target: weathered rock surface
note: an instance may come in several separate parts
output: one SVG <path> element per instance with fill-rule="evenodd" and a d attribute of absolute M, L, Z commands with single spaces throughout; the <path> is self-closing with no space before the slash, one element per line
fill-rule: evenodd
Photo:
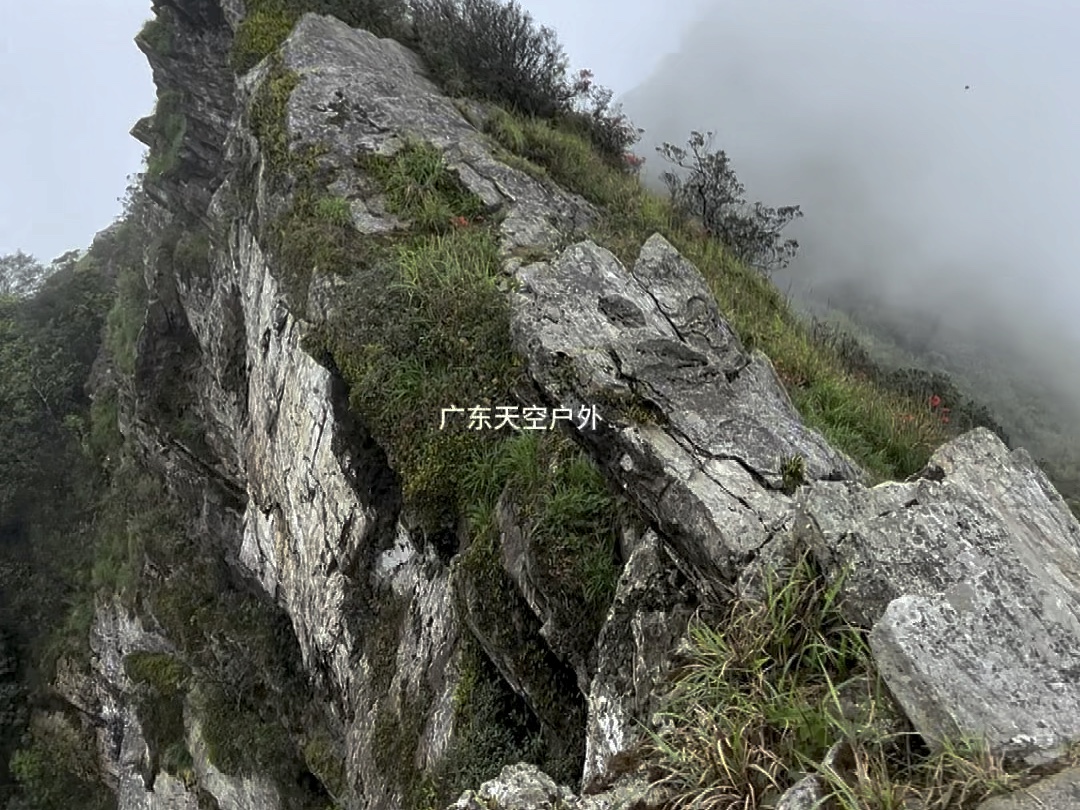
<path fill-rule="evenodd" d="M 529 371 L 550 401 L 575 410 L 597 404 L 604 420 L 604 402 L 635 401 L 663 418 L 664 424 L 642 426 L 601 422 L 597 429 L 579 431 L 579 438 L 637 503 L 641 504 L 681 555 L 705 575 L 733 581 L 755 553 L 790 522 L 791 501 L 780 493 L 783 459 L 801 454 L 809 479 L 860 479 L 861 471 L 815 432 L 804 427 L 766 356 L 746 352 L 721 316 L 699 273 L 659 234 L 647 240 L 633 269 L 627 271 L 612 254 L 589 241 L 573 245 L 552 261 L 523 266 L 518 272 L 520 288 L 514 295 L 514 348 L 528 360 Z"/>
<path fill-rule="evenodd" d="M 482 784 L 477 791 L 468 791 L 447 810 L 628 810 L 650 806 L 648 800 L 651 791 L 641 779 L 629 779 L 621 782 L 610 790 L 592 795 L 577 796 L 568 788 L 558 785 L 533 765 L 523 763 L 504 767 L 498 777 Z"/>
<path fill-rule="evenodd" d="M 89 674 L 66 671 L 57 683 L 66 697 L 83 712 L 99 720 L 98 743 L 102 761 L 106 765 L 117 794 L 118 806 L 124 810 L 201 810 L 205 805 L 194 791 L 180 779 L 164 772 L 151 773 L 150 751 L 134 706 L 125 698 L 134 688 L 124 669 L 124 658 L 133 653 L 156 653 L 175 654 L 175 650 L 166 639 L 145 629 L 141 620 L 116 600 L 98 605 L 90 637 L 92 654 Z M 272 784 L 260 777 L 236 777 L 225 775 L 209 764 L 196 729 L 189 729 L 188 743 L 201 787 L 216 803 L 219 810 L 278 810 L 280 804 Z"/>
<path fill-rule="evenodd" d="M 615 598 L 596 645 L 600 664 L 590 690 L 583 785 L 604 776 L 613 757 L 631 750 L 640 740 L 640 724 L 648 724 L 658 707 L 658 687 L 669 666 L 670 654 L 681 637 L 697 600 L 693 583 L 684 576 L 656 534 L 650 530 L 635 546 L 622 571 Z"/>
<path fill-rule="evenodd" d="M 199 724 L 195 721 L 188 723 L 188 745 L 191 752 L 199 785 L 214 798 L 221 810 L 283 810 L 283 803 L 277 789 L 271 780 L 260 776 L 231 776 L 223 773 L 210 762 Z"/>
<path fill-rule="evenodd" d="M 1078 810 L 1080 806 L 1080 769 L 1072 768 L 1045 779 L 1025 789 L 1006 795 L 992 798 L 979 805 L 978 810 L 1065 810 Z"/>
<path fill-rule="evenodd" d="M 960 734 L 986 737 L 998 749 L 1012 754 L 1050 752 L 1080 738 L 1080 526 L 1026 451 L 1010 451 L 990 432 L 979 428 L 940 447 L 919 480 L 866 489 L 856 484 L 819 482 L 806 489 L 799 531 L 833 575 L 848 566 L 844 604 L 852 619 L 873 630 L 869 640 L 885 681 L 921 734 L 933 740 Z"/>
<path fill-rule="evenodd" d="M 145 186 L 152 197 L 171 211 L 180 212 L 196 220 L 202 219 L 212 195 L 224 176 L 223 149 L 235 106 L 235 85 L 229 59 L 232 36 L 220 3 L 215 0 L 154 0 L 152 7 L 159 19 L 166 20 L 170 31 L 167 48 L 157 48 L 142 35 L 135 42 L 147 57 L 159 94 L 159 105 L 173 114 L 183 113 L 183 133 L 175 157 L 181 170 L 173 174 L 176 180 L 158 178 Z M 171 148 L 151 116 L 138 121 L 131 134 L 147 145 L 163 151 Z"/>
<path fill-rule="evenodd" d="M 817 776 L 806 776 L 785 792 L 777 804 L 776 810 L 814 810 L 820 806 L 826 795 Z"/>
<path fill-rule="evenodd" d="M 327 17 L 303 16 L 281 50 L 281 63 L 299 79 L 285 107 L 285 138 L 295 155 L 313 145 L 361 234 L 389 234 L 401 229 L 355 158 L 365 153 L 391 154 L 413 136 L 435 145 L 459 179 L 499 217 L 504 271 L 519 284 L 512 296 L 514 342 L 545 405 L 575 409 L 599 405 L 599 422 L 575 436 L 650 520 L 653 529 L 623 544 L 625 565 L 612 607 L 594 645 L 575 638 L 572 619 L 547 594 L 509 497 L 499 501 L 500 561 L 511 593 L 496 605 L 483 583 L 446 563 L 402 522 L 399 485 L 382 452 L 349 410 L 343 382 L 304 350 L 304 335 L 330 317 L 346 283 L 317 272 L 302 301 L 290 296 L 264 240 L 264 226 L 288 207 L 287 183 L 275 185 L 250 126 L 254 101 L 272 78 L 268 62 L 237 80 L 228 69 L 228 43 L 243 11 L 234 0 L 160 0 L 155 7 L 179 19 L 181 47 L 150 55 L 159 89 L 191 97 L 178 172 L 154 183 L 155 196 L 183 222 L 196 221 L 210 233 L 210 262 L 201 272 L 148 264 L 151 299 L 139 346 L 134 414 L 124 433 L 199 506 L 202 530 L 289 615 L 308 675 L 331 695 L 346 738 L 350 809 L 397 810 L 403 802 L 401 771 L 431 771 L 452 740 L 460 635 L 471 632 L 509 686 L 526 699 L 542 726 L 584 764 L 585 783 L 609 782 L 611 763 L 638 741 L 636 727 L 654 713 L 668 660 L 696 603 L 727 592 L 754 561 L 781 561 L 798 542 L 808 544 L 830 577 L 853 565 L 845 590 L 847 615 L 872 631 L 872 646 L 891 689 L 922 733 L 933 739 L 954 731 L 988 734 L 996 746 L 1034 756 L 1080 738 L 1080 527 L 1028 456 L 1009 452 L 986 431 L 974 431 L 939 450 L 922 479 L 867 488 L 858 466 L 803 425 L 767 357 L 745 349 L 721 316 L 700 274 L 660 235 L 648 238 L 631 269 L 581 233 L 598 215 L 587 201 L 499 162 L 490 143 L 433 84 L 408 50 Z M 195 807 L 184 785 L 161 774 L 150 792 L 145 777 L 146 743 L 129 702 L 121 658 L 135 649 L 168 650 L 169 644 L 109 607 L 98 615 L 94 688 L 69 690 L 73 702 L 106 721 L 102 746 L 125 809 Z M 644 782 L 629 778 L 596 795 L 578 796 L 530 766 L 519 764 L 460 799 L 455 808 L 599 810 L 648 804 Z M 282 803 L 267 780 L 227 778 L 206 761 L 196 723 L 189 730 L 199 784 L 224 808 L 272 808 Z M 203 427 L 196 442 L 168 439 L 159 424 L 168 395 L 180 387 Z M 797 500 L 786 494 L 783 465 L 798 455 L 809 484 Z M 390 769 L 385 735 L 409 726 L 417 738 L 394 746 Z M 794 809 L 811 800 L 806 784 L 785 798 Z"/>

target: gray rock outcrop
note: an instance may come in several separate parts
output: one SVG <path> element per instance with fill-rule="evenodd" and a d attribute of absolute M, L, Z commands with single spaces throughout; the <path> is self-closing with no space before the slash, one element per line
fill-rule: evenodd
<path fill-rule="evenodd" d="M 614 774 L 614 764 L 633 753 L 657 708 L 673 651 L 698 603 L 726 598 L 799 543 L 810 548 L 829 579 L 842 577 L 845 615 L 866 629 L 885 681 L 919 732 L 931 742 L 956 733 L 986 735 L 997 751 L 1049 763 L 1080 734 L 1080 527 L 1036 465 L 983 430 L 966 434 L 939 449 L 919 479 L 868 487 L 866 472 L 802 421 L 766 355 L 742 346 L 696 268 L 659 233 L 647 239 L 629 268 L 585 235 L 600 213 L 582 198 L 500 161 L 491 142 L 435 86 L 409 50 L 329 17 L 304 15 L 276 56 L 240 78 L 232 75 L 227 54 L 243 9 L 217 0 L 159 0 L 179 28 L 178 48 L 149 54 L 160 91 L 189 97 L 178 169 L 149 183 L 180 225 L 208 231 L 211 259 L 201 273 L 148 262 L 150 292 L 125 435 L 188 501 L 209 544 L 287 616 L 308 678 L 328 696 L 344 734 L 345 807 L 398 810 L 453 749 L 463 640 L 469 634 L 560 753 L 579 762 L 585 796 L 527 765 L 515 765 L 460 798 L 455 810 L 596 810 L 648 806 L 644 776 Z M 640 535 L 623 526 L 622 569 L 613 601 L 596 638 L 579 639 L 573 613 L 546 592 L 530 536 L 508 491 L 497 505 L 499 603 L 487 583 L 449 562 L 405 519 L 397 474 L 350 406 L 342 377 L 307 351 L 305 338 L 331 319 L 350 282 L 312 267 L 304 290 L 291 290 L 267 240 L 267 225 L 288 208 L 296 176 L 275 176 L 268 147 L 254 136 L 255 105 L 277 70 L 290 71 L 296 84 L 283 102 L 282 142 L 292 155 L 307 155 L 348 208 L 358 234 L 394 234 L 407 224 L 390 213 L 357 155 L 393 155 L 412 137 L 436 147 L 451 171 L 499 223 L 499 248 L 512 311 L 512 339 L 536 395 L 550 408 L 599 408 L 600 421 L 573 436 L 651 525 Z M 195 792 L 166 774 L 147 788 L 145 739 L 134 712 L 122 658 L 133 651 L 171 651 L 171 643 L 112 606 L 101 607 L 94 628 L 94 677 L 65 691 L 103 721 L 102 758 L 118 786 L 121 808 L 194 808 Z M 187 729 L 198 785 L 224 809 L 285 806 L 269 779 L 224 774 L 213 765 L 190 718 Z M 202 430 L 187 442 L 165 436 L 161 403 L 181 384 Z M 811 781 L 788 793 L 788 807 L 804 806 L 821 786 Z M 785 466 L 798 459 L 804 486 L 794 497 Z M 154 143 L 150 122 L 135 130 Z"/>
<path fill-rule="evenodd" d="M 919 480 L 866 489 L 851 483 L 814 483 L 804 492 L 802 536 L 827 569 L 835 574 L 846 568 L 845 607 L 851 619 L 872 630 L 869 640 L 882 675 L 918 731 L 930 741 L 959 736 L 986 737 L 997 751 L 1038 757 L 1080 739 L 1080 525 L 1025 451 L 1010 452 L 993 433 L 979 428 L 939 448 Z"/>

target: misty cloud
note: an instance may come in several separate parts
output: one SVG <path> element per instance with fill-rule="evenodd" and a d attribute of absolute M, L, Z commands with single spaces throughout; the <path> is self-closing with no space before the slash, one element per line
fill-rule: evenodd
<path fill-rule="evenodd" d="M 1074 309 L 1080 300 L 1080 275 L 1074 270 L 1080 250 L 1080 160 L 1079 59 L 1073 55 L 1080 8 L 1065 3 L 965 2 L 867 2 L 829 0 L 760 0 L 756 2 L 715 2 L 685 31 L 675 53 L 663 58 L 649 77 L 623 97 L 625 110 L 647 132 L 638 148 L 653 174 L 666 168 L 652 148 L 665 140 L 683 145 L 689 130 L 716 131 L 715 147 L 726 149 L 750 197 L 771 205 L 800 204 L 806 216 L 788 229 L 802 244 L 799 257 L 777 282 L 815 298 L 868 297 L 901 311 L 910 308 L 951 338 L 1008 351 L 1046 374 L 1075 401 L 1080 401 L 1080 325 Z"/>
<path fill-rule="evenodd" d="M 154 92 L 149 67 L 132 40 L 150 13 L 149 0 L 35 0 L 31 2 L 3 0 L 0 31 L 0 230 L 0 255 L 21 249 L 46 262 L 71 249 L 86 248 L 96 232 L 109 225 L 121 209 L 117 199 L 125 192 L 127 175 L 139 170 L 143 147 L 127 134 L 137 119 L 153 110 Z"/>

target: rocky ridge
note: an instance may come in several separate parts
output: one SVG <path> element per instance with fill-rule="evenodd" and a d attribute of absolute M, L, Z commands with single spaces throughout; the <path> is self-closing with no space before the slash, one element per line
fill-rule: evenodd
<path fill-rule="evenodd" d="M 649 797 L 639 776 L 616 779 L 611 766 L 635 744 L 654 711 L 672 652 L 699 602 L 754 588 L 755 574 L 770 561 L 785 561 L 794 542 L 807 546 L 830 578 L 846 571 L 844 603 L 850 619 L 867 630 L 887 684 L 921 735 L 931 742 L 956 733 L 987 736 L 1000 751 L 1050 763 L 1080 737 L 1080 527 L 1031 458 L 980 429 L 941 447 L 918 479 L 870 487 L 858 466 L 803 424 L 766 356 L 743 348 L 693 266 L 659 234 L 648 239 L 630 267 L 583 234 L 598 213 L 586 201 L 507 164 L 460 108 L 439 92 L 407 49 L 329 17 L 304 15 L 282 47 L 277 68 L 268 60 L 234 80 L 227 50 L 242 13 L 222 0 L 159 0 L 155 8 L 175 26 L 168 55 L 146 46 L 160 92 L 179 94 L 187 123 L 177 150 L 178 168 L 148 182 L 180 224 L 198 222 L 210 232 L 210 263 L 200 275 L 148 263 L 151 300 L 140 340 L 134 411 L 126 432 L 202 516 L 199 529 L 289 617 L 305 670 L 327 697 L 344 732 L 348 789 L 342 806 L 381 810 L 404 806 L 406 793 L 379 750 L 401 752 L 401 769 L 431 773 L 452 744 L 464 638 L 469 633 L 552 739 L 583 761 L 580 784 L 561 787 L 531 766 L 516 766 L 459 799 L 456 808 L 628 807 Z M 503 567 L 518 591 L 518 615 L 491 617 L 481 588 L 402 519 L 400 487 L 382 451 L 350 413 L 342 379 L 306 349 L 305 339 L 333 315 L 339 280 L 315 271 L 300 304 L 285 288 L 264 230 L 289 204 L 289 183 L 271 183 L 270 155 L 253 131 L 254 106 L 277 69 L 296 77 L 284 107 L 284 129 L 292 155 L 317 146 L 317 168 L 333 176 L 331 193 L 349 201 L 352 226 L 363 234 L 393 233 L 398 227 L 355 158 L 358 153 L 392 155 L 415 137 L 438 149 L 449 168 L 498 220 L 515 347 L 541 404 L 576 411 L 600 402 L 600 424 L 573 437 L 647 519 L 646 531 L 621 528 L 622 570 L 613 602 L 592 650 L 583 653 L 560 642 L 563 623 L 532 574 L 531 550 L 507 503 L 500 514 Z M 270 780 L 222 774 L 202 751 L 197 721 L 186 720 L 193 784 L 148 771 L 142 731 L 126 699 L 132 688 L 119 663 L 130 652 L 171 650 L 171 643 L 110 603 L 101 605 L 96 621 L 92 678 L 65 690 L 106 722 L 99 741 L 123 808 L 195 808 L 208 794 L 220 809 L 282 806 Z M 167 440 L 155 424 L 161 385 L 183 379 L 205 433 L 200 444 Z M 546 652 L 550 670 L 540 671 L 492 630 L 492 620 L 510 623 Z M 797 457 L 805 460 L 804 485 L 791 495 L 784 481 L 784 460 Z M 628 402 L 650 419 L 630 420 L 615 404 Z M 804 806 L 793 792 L 782 807 Z M 150 123 L 135 132 L 154 141 Z"/>

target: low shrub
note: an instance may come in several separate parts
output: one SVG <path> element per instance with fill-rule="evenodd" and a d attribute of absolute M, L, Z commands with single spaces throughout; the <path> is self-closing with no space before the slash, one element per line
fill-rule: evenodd
<path fill-rule="evenodd" d="M 745 188 L 737 179 L 729 158 L 723 150 L 711 151 L 712 132 L 704 134 L 694 131 L 688 138 L 688 150 L 666 143 L 656 149 L 664 159 L 684 170 L 685 176 L 669 171 L 662 173 L 662 179 L 668 187 L 675 210 L 684 217 L 697 219 L 710 237 L 718 239 L 740 261 L 766 272 L 789 264 L 797 252 L 797 240 L 781 238 L 781 231 L 792 221 L 802 216 L 798 206 L 787 206 L 776 209 L 767 207 L 760 203 L 748 204 L 744 197 Z"/>

